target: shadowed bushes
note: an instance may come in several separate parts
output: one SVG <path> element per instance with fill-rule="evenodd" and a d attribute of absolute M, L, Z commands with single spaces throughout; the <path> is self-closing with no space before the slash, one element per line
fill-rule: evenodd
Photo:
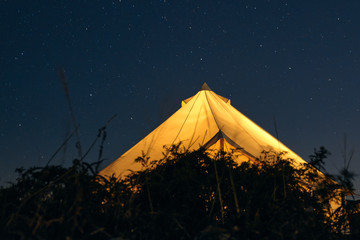
<path fill-rule="evenodd" d="M 121 179 L 113 177 L 106 178 L 96 175 L 97 164 L 90 165 L 82 161 L 74 161 L 72 167 L 52 166 L 17 170 L 19 176 L 14 184 L 0 190 L 1 212 L 1 239 L 228 239 L 346 239 L 350 236 L 341 233 L 347 226 L 347 221 L 339 214 L 329 214 L 328 208 L 336 190 L 340 190 L 341 186 L 326 178 L 320 177 L 316 169 L 310 165 L 294 168 L 291 159 L 285 159 L 286 155 L 264 152 L 261 165 L 246 163 L 239 165 L 232 160 L 231 155 L 222 152 L 209 154 L 202 149 L 190 152 L 181 150 L 179 145 L 168 149 L 169 153 L 166 158 L 154 162 L 144 156 L 136 159 L 148 168 Z M 338 211 L 345 212 L 345 207 L 341 206 Z"/>

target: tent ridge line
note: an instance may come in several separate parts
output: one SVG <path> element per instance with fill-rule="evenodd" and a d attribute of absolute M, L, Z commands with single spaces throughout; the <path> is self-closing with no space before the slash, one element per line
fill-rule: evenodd
<path fill-rule="evenodd" d="M 194 101 L 194 102 L 189 111 L 183 123 L 182 124 L 180 129 L 175 137 L 172 142 L 171 144 L 172 146 L 180 134 L 185 124 L 188 119 L 189 116 L 192 111 L 195 104 L 198 99 L 200 94 L 198 94 L 195 100 Z"/>
<path fill-rule="evenodd" d="M 207 95 L 207 92 L 205 92 L 206 101 L 207 101 L 209 108 L 211 112 L 211 114 L 213 118 L 214 119 L 218 129 L 221 130 L 221 129 L 216 118 L 211 106 Z M 211 90 L 210 92 L 212 92 Z"/>
<path fill-rule="evenodd" d="M 225 108 L 220 104 L 222 108 L 226 111 L 233 120 L 237 123 L 238 127 L 242 128 L 244 132 L 246 132 L 247 135 L 251 137 L 250 138 L 264 150 L 265 150 L 265 149 L 261 144 L 257 142 L 255 138 L 243 127 L 241 125 L 238 121 L 238 120 L 233 117 L 229 112 L 227 108 Z M 253 123 L 262 130 L 263 130 L 260 126 L 255 123 L 244 115 L 242 113 L 242 115 Z M 235 110 L 241 114 L 236 108 Z M 230 106 L 234 108 L 234 107 L 230 105 Z"/>

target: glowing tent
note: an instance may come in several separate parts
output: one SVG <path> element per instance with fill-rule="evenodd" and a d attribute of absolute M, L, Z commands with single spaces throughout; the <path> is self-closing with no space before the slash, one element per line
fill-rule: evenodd
<path fill-rule="evenodd" d="M 110 176 L 114 174 L 117 177 L 125 176 L 132 171 L 137 171 L 142 169 L 142 164 L 134 161 L 138 157 L 144 154 L 152 160 L 158 160 L 164 157 L 164 146 L 169 146 L 181 142 L 182 146 L 189 150 L 199 149 L 202 146 L 210 150 L 218 150 L 231 151 L 236 150 L 236 162 L 250 161 L 258 159 L 263 151 L 287 152 L 286 157 L 294 159 L 295 164 L 305 163 L 305 161 L 287 147 L 230 105 L 230 100 L 216 94 L 204 83 L 200 91 L 194 96 L 182 101 L 182 107 L 157 128 L 116 160 L 99 173 L 103 176 Z"/>

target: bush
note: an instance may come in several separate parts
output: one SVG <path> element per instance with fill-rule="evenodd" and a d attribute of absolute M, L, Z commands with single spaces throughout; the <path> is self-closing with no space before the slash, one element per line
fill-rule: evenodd
<path fill-rule="evenodd" d="M 241 166 L 232 161 L 232 155 L 223 152 L 208 154 L 203 148 L 196 151 L 180 151 L 179 145 L 170 147 L 167 157 L 158 161 L 152 161 L 144 156 L 136 159 L 145 166 L 147 170 L 135 172 L 123 179 L 107 178 L 96 175 L 95 166 L 81 161 L 75 161 L 70 169 L 59 166 L 48 166 L 40 168 L 18 169 L 19 178 L 11 186 L 0 189 L 1 212 L 1 239 L 187 239 L 344 239 L 348 236 L 341 233 L 346 227 L 347 222 L 340 213 L 345 209 L 341 207 L 335 212 L 329 211 L 330 203 L 340 186 L 319 173 L 315 168 L 307 164 L 295 168 L 290 159 L 285 159 L 285 155 L 264 152 L 261 165 L 244 162 Z"/>

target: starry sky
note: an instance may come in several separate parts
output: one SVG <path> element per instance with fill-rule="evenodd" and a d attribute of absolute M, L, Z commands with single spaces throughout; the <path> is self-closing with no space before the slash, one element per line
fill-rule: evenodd
<path fill-rule="evenodd" d="M 344 135 L 347 140 L 347 160 L 353 149 L 354 153 L 350 166 L 353 171 L 360 174 L 360 79 L 360 2 L 356 0 L 342 1 L 323 0 L 317 1 L 232 0 L 224 1 L 177 1 L 173 0 L 149 1 L 122 0 L 116 1 L 35 1 L 1 0 L 0 5 L 0 184 L 14 180 L 16 175 L 14 171 L 16 167 L 44 166 L 69 133 L 74 129 L 61 82 L 56 69 L 64 69 L 67 80 L 73 111 L 78 124 L 82 148 L 87 149 L 95 138 L 99 128 L 103 126 L 112 115 L 117 114 L 108 127 L 103 156 L 106 160 L 104 166 L 114 160 L 165 120 L 181 106 L 180 101 L 196 94 L 205 81 L 218 94 L 231 99 L 232 105 L 270 133 L 276 136 L 275 125 L 280 140 L 306 160 L 316 147 L 325 146 L 332 154 L 327 161 L 327 171 L 334 173 L 344 165 Z M 72 138 L 53 160 L 54 164 L 69 164 L 78 155 L 75 146 L 76 139 Z M 90 162 L 97 157 L 98 143 L 86 160 Z M 360 187 L 358 178 L 355 186 Z"/>

